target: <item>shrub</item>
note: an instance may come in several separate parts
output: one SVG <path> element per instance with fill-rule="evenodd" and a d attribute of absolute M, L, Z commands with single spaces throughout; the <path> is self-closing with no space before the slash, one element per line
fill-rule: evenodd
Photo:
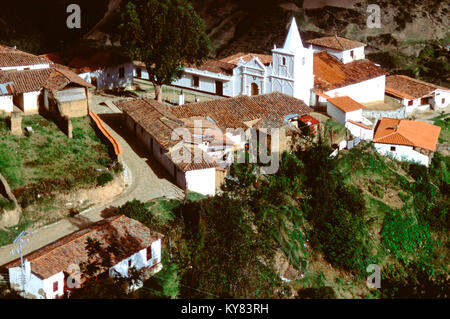
<path fill-rule="evenodd" d="M 113 175 L 111 173 L 107 172 L 105 173 L 103 173 L 97 177 L 97 184 L 100 186 L 104 185 L 109 182 L 113 180 Z"/>
<path fill-rule="evenodd" d="M 16 206 L 14 202 L 15 201 L 9 201 L 8 199 L 1 197 L 0 198 L 0 212 L 3 208 L 3 210 L 12 210 L 17 207 Z"/>
<path fill-rule="evenodd" d="M 424 166 L 416 163 L 411 163 L 409 166 L 409 174 L 417 181 L 421 179 L 422 179 L 425 181 L 429 180 L 428 179 L 428 172 L 427 167 Z"/>
<path fill-rule="evenodd" d="M 406 261 L 409 255 L 414 255 L 417 257 L 428 257 L 432 252 L 432 243 L 430 231 L 427 224 L 419 221 L 412 214 L 396 210 L 387 213 L 384 220 L 383 227 L 381 232 L 383 244 L 396 256 Z"/>

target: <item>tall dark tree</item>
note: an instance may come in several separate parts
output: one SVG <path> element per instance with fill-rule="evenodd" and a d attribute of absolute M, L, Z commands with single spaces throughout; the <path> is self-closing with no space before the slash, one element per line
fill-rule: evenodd
<path fill-rule="evenodd" d="M 209 39 L 206 34 L 203 20 L 197 15 L 190 2 L 183 0 L 128 0 L 121 3 L 121 44 L 128 49 L 130 57 L 134 60 L 139 60 L 144 62 L 151 81 L 155 88 L 155 99 L 162 103 L 161 87 L 165 84 L 170 84 L 176 79 L 181 77 L 183 73 L 183 65 L 198 64 L 208 57 L 210 52 Z"/>

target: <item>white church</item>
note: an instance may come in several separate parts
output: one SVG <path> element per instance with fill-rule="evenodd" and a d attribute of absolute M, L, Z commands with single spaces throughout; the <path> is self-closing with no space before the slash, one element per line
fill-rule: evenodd
<path fill-rule="evenodd" d="M 238 53 L 220 60 L 209 59 L 201 66 L 191 66 L 185 67 L 184 74 L 181 78 L 171 83 L 175 86 L 201 92 L 227 97 L 233 97 L 241 95 L 258 95 L 278 91 L 302 100 L 308 105 L 313 106 L 325 102 L 328 97 L 347 96 L 360 103 L 384 101 L 386 72 L 379 66 L 365 58 L 364 49 L 365 44 L 339 37 L 324 37 L 308 41 L 308 47 L 302 42 L 295 18 L 293 18 L 286 38 L 283 47 L 279 48 L 275 46 L 272 50 L 272 55 L 266 55 L 250 53 Z M 135 67 L 134 73 L 135 77 L 146 79 L 146 71 L 141 67 Z"/>

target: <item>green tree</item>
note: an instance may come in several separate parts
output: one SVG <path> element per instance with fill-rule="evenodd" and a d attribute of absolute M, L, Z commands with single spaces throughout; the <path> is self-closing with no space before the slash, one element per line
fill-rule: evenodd
<path fill-rule="evenodd" d="M 185 0 L 130 0 L 122 2 L 121 13 L 122 22 L 120 26 L 121 34 L 121 44 L 128 49 L 129 54 L 132 59 L 144 62 L 151 81 L 155 88 L 155 99 L 162 103 L 161 89 L 164 84 L 168 85 L 183 74 L 183 65 L 198 64 L 208 57 L 210 52 L 209 39 L 206 34 L 203 20 L 199 17 L 189 2 Z"/>

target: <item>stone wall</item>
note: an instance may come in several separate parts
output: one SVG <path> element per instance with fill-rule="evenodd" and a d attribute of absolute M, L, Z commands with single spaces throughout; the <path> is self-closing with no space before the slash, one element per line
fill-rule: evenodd
<path fill-rule="evenodd" d="M 400 119 L 404 119 L 407 117 L 406 112 L 406 107 L 401 107 L 401 108 L 394 110 L 369 110 L 363 109 L 362 115 L 365 117 L 373 118 L 378 119 L 384 117 Z"/>
<path fill-rule="evenodd" d="M 22 129 L 22 116 L 20 112 L 12 112 L 11 115 L 10 120 L 10 124 L 11 134 L 18 136 L 20 136 L 23 134 Z"/>

